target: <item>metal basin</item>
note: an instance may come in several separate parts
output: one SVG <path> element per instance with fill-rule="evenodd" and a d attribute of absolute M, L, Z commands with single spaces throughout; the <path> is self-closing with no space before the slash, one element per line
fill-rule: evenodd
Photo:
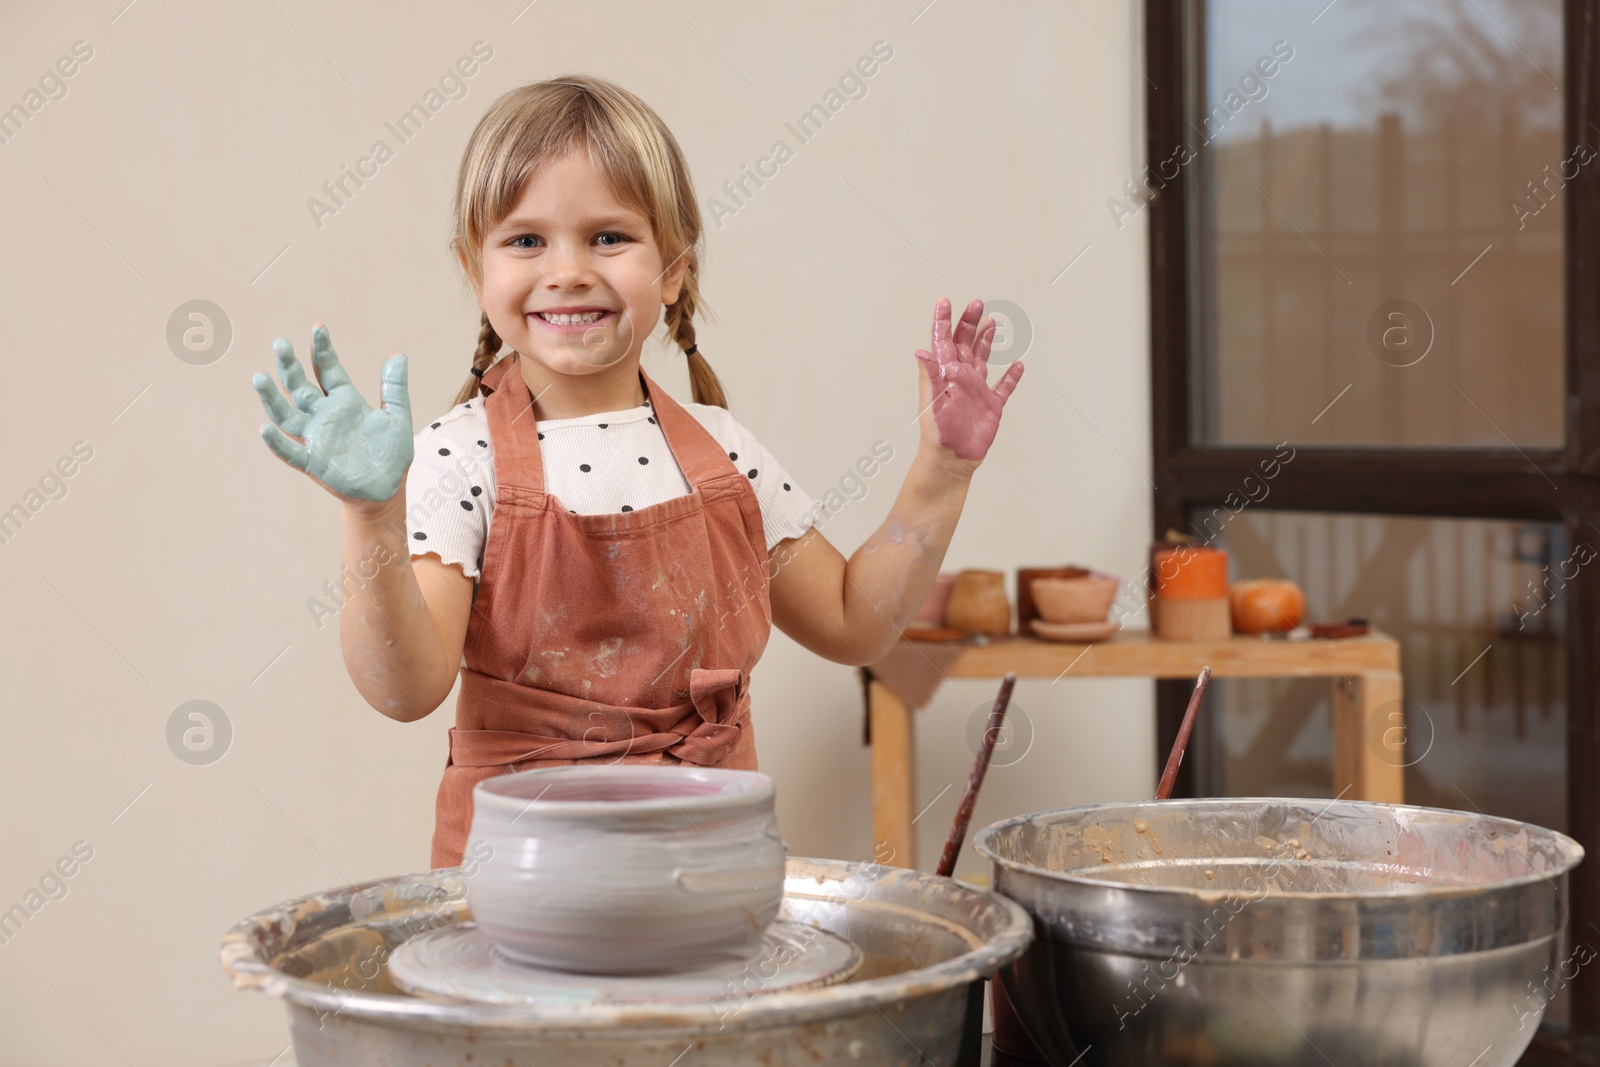
<path fill-rule="evenodd" d="M 427 930 L 469 919 L 462 870 L 454 868 L 336 889 L 267 909 L 238 923 L 222 942 L 221 962 L 238 987 L 257 989 L 287 1001 L 297 1064 L 303 1066 L 417 1067 L 471 1062 L 476 1067 L 534 1064 L 604 1064 L 620 1067 L 686 1067 L 840 1064 L 975 1067 L 979 1063 L 983 981 L 1020 954 L 1032 938 L 1032 923 L 1024 909 L 999 895 L 933 875 L 874 864 L 789 858 L 780 919 L 815 924 L 860 947 L 866 962 L 850 981 L 825 988 L 762 993 L 764 975 L 752 973 L 714 999 L 627 1005 L 554 1001 L 531 1008 L 412 998 L 390 982 L 385 961 L 394 946 Z"/>
<path fill-rule="evenodd" d="M 1024 905 L 1035 919 L 1036 942 L 1001 974 L 1006 991 L 1032 1039 L 1055 1067 L 1160 1064 L 1292 1065 L 1361 1064 L 1370 1067 L 1491 1067 L 1514 1064 L 1533 1036 L 1548 1001 L 1586 959 L 1568 958 L 1560 944 L 1568 911 L 1567 872 L 1583 858 L 1582 848 L 1565 835 L 1514 821 L 1452 811 L 1361 802 L 1229 798 L 1104 805 L 1036 814 L 994 824 L 978 834 L 976 845 L 990 860 L 994 888 Z"/>

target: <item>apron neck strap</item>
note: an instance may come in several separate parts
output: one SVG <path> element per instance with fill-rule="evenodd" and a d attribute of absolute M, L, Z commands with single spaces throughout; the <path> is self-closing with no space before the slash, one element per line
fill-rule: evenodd
<path fill-rule="evenodd" d="M 513 485 L 542 493 L 546 487 L 532 398 L 520 371 L 518 354 L 512 353 L 486 371 L 481 383 L 489 396 L 484 400 L 492 440 L 497 486 Z M 672 452 L 690 486 L 695 488 L 710 480 L 736 471 L 725 450 L 697 419 L 640 369 L 639 374 L 654 414 Z"/>
<path fill-rule="evenodd" d="M 734 468 L 727 453 L 698 420 L 664 390 L 659 388 L 641 369 L 640 373 L 659 424 L 686 479 L 692 487 L 698 487 L 713 478 L 727 476 Z"/>
<path fill-rule="evenodd" d="M 519 354 L 514 352 L 487 370 L 482 379 L 483 390 L 489 394 L 485 402 L 493 452 L 497 487 L 510 485 L 542 493 L 544 489 L 544 477 L 532 398 L 520 371 Z"/>

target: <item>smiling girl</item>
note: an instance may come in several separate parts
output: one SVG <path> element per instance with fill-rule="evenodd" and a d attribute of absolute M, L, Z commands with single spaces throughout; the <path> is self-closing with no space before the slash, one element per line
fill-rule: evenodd
<path fill-rule="evenodd" d="M 1022 365 L 1015 362 L 991 390 L 985 376 L 995 326 L 975 300 L 952 327 L 949 301 L 935 303 L 930 350 L 918 350 L 920 446 L 886 521 L 848 560 L 814 528 L 814 503 L 751 433 L 729 415 L 719 382 L 695 342 L 701 218 L 679 144 L 654 111 L 631 93 L 596 77 L 566 76 L 512 90 L 494 103 L 472 134 L 459 171 L 453 246 L 482 310 L 471 374 L 452 409 L 412 437 L 404 354 L 384 362 L 381 409 L 367 406 L 340 365 L 320 324 L 312 334 L 317 385 L 307 380 L 287 340 L 274 343 L 286 398 L 264 373 L 253 380 L 271 421 L 261 431 L 272 451 L 340 497 L 344 564 L 394 556 L 352 595 L 339 619 L 345 663 L 362 697 L 390 718 L 412 722 L 437 708 L 461 678 L 448 760 L 438 794 L 433 866 L 459 864 L 472 815 L 471 787 L 496 773 L 589 760 L 756 767 L 749 678 L 774 624 L 815 654 L 843 664 L 869 664 L 888 651 L 929 590 Z M 641 349 L 664 315 L 667 336 L 685 353 L 694 402 L 678 403 L 640 369 Z"/>

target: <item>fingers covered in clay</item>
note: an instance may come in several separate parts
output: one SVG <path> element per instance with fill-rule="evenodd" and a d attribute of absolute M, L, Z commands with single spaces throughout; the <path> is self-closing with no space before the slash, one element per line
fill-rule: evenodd
<path fill-rule="evenodd" d="M 950 301 L 940 297 L 934 308 L 931 350 L 917 349 L 916 356 L 927 374 L 932 391 L 931 412 L 940 445 L 952 450 L 961 459 L 976 462 L 984 458 L 997 430 L 1001 409 L 1021 378 L 1022 363 L 1012 364 L 992 390 L 987 383 L 988 361 L 997 327 L 992 317 L 984 318 L 982 301 L 973 300 L 952 327 Z"/>
<path fill-rule="evenodd" d="M 349 501 L 382 502 L 396 495 L 414 455 L 406 356 L 398 353 L 384 362 L 381 373 L 382 408 L 368 406 L 333 350 L 327 329 L 319 323 L 312 332 L 312 363 L 318 384 L 309 381 L 289 342 L 281 338 L 274 342 L 279 377 L 293 404 L 265 373 L 256 373 L 251 381 L 271 422 L 261 427 L 261 435 L 271 450 L 286 463 L 307 473 L 337 496 Z"/>
<path fill-rule="evenodd" d="M 1009 397 L 1014 390 L 1024 371 L 1024 364 L 1020 360 L 1009 366 L 1001 379 L 995 386 L 993 391 L 1003 404 Z"/>
<path fill-rule="evenodd" d="M 976 362 L 986 367 L 998 326 L 992 317 L 984 319 L 978 328 L 976 338 L 972 346 L 972 350 Z"/>
<path fill-rule="evenodd" d="M 262 425 L 260 433 L 270 449 L 282 460 L 298 470 L 306 471 L 308 464 L 308 453 L 305 445 L 290 438 L 274 425 Z"/>
<path fill-rule="evenodd" d="M 963 311 L 951 334 L 951 339 L 957 347 L 957 356 L 961 354 L 963 349 L 970 350 L 979 331 L 979 325 L 983 310 L 983 301 L 974 299 Z M 942 312 L 944 320 L 948 324 L 950 311 L 954 309 L 948 302 L 941 299 L 936 305 L 936 323 Z M 938 333 L 937 327 L 934 335 L 937 341 Z"/>
<path fill-rule="evenodd" d="M 305 414 L 289 402 L 267 374 L 258 371 L 252 378 L 252 384 L 268 416 L 276 427 L 285 433 L 297 437 L 301 436 L 304 426 Z"/>
<path fill-rule="evenodd" d="M 293 347 L 287 339 L 279 338 L 274 341 L 274 349 L 280 379 L 285 390 L 302 412 L 309 413 L 314 405 L 324 394 L 320 389 L 310 383 L 294 352 Z"/>
<path fill-rule="evenodd" d="M 333 349 L 326 327 L 319 324 L 313 330 L 313 362 L 318 381 L 323 391 L 331 394 L 336 388 L 353 387 L 353 383 L 340 363 Z"/>
<path fill-rule="evenodd" d="M 381 372 L 381 396 L 385 409 L 403 417 L 409 427 L 411 419 L 408 390 L 408 358 L 403 352 L 386 359 Z"/>

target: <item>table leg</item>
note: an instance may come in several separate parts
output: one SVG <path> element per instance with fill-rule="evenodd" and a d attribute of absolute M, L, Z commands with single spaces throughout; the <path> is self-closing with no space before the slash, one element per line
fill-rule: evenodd
<path fill-rule="evenodd" d="M 912 711 L 892 690 L 875 680 L 869 684 L 868 698 L 872 744 L 874 860 L 888 866 L 915 867 L 915 853 L 912 823 L 915 779 Z"/>
<path fill-rule="evenodd" d="M 1332 703 L 1333 761 L 1333 790 L 1349 799 L 1400 803 L 1404 802 L 1404 770 L 1408 757 L 1406 753 L 1406 727 L 1402 701 L 1402 683 L 1399 671 L 1382 670 L 1333 680 Z"/>

